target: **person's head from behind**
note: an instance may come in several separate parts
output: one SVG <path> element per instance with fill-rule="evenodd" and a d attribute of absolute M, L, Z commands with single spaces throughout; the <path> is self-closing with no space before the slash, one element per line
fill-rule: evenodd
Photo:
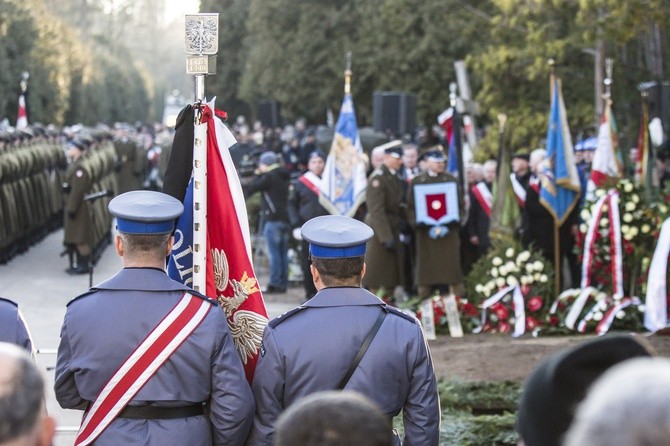
<path fill-rule="evenodd" d="M 40 372 L 30 355 L 15 345 L 0 342 L 0 446 L 37 446 L 50 445 L 55 433 L 55 421 L 46 415 L 44 395 L 44 382 Z"/>
<path fill-rule="evenodd" d="M 274 446 L 348 446 L 352 445 L 361 446 L 389 446 L 393 444 L 392 429 L 390 419 L 381 413 L 373 403 L 358 393 L 346 391 L 342 392 L 328 391 L 315 393 L 298 401 L 287 409 L 278 419 L 276 426 L 274 441 Z"/>
<path fill-rule="evenodd" d="M 670 400 L 667 396 L 670 392 L 670 361 L 666 358 L 640 358 L 625 362 L 610 369 L 597 380 L 576 412 L 574 421 L 566 437 L 565 446 L 646 446 L 670 444 Z"/>
<path fill-rule="evenodd" d="M 175 198 L 163 193 L 152 191 L 132 191 L 119 195 L 109 202 L 110 213 L 116 217 L 118 233 L 115 242 L 117 252 L 123 259 L 124 267 L 150 267 L 163 268 L 165 264 L 165 259 L 170 253 L 172 246 L 172 234 L 176 219 L 183 213 L 183 204 Z"/>
<path fill-rule="evenodd" d="M 652 356 L 653 349 L 642 340 L 634 336 L 612 335 L 585 342 L 566 350 L 554 354 L 542 361 L 538 367 L 529 375 L 524 384 L 517 414 L 517 428 L 524 446 L 559 446 L 573 419 L 576 407 L 584 398 L 591 384 L 607 370 L 617 364 L 632 358 Z"/>
<path fill-rule="evenodd" d="M 301 227 L 301 235 L 309 244 L 309 251 L 312 264 L 310 268 L 317 291 L 328 287 L 345 286 L 360 287 L 362 278 L 365 273 L 365 265 L 364 260 L 366 249 L 366 243 L 374 234 L 371 228 L 364 223 L 349 217 L 333 215 L 314 217 Z"/>

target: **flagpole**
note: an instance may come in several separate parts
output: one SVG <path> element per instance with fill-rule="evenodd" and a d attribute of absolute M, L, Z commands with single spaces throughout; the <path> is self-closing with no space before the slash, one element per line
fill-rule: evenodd
<path fill-rule="evenodd" d="M 556 296 L 561 292 L 561 264 L 560 241 L 560 231 L 558 217 L 553 217 L 554 225 L 554 256 L 555 274 L 554 283 Z M 550 67 L 550 97 L 553 101 L 554 93 L 554 88 L 557 88 L 555 59 L 551 58 L 547 61 Z"/>
<path fill-rule="evenodd" d="M 344 72 L 345 82 L 344 87 L 344 91 L 345 95 L 351 95 L 351 80 L 353 73 L 351 69 L 351 51 L 346 51 L 346 68 Z"/>
<path fill-rule="evenodd" d="M 216 55 L 218 48 L 218 14 L 203 13 L 185 16 L 185 46 L 187 55 L 187 74 L 195 74 L 194 134 L 193 149 L 193 289 L 206 295 L 207 247 L 207 123 L 202 119 L 206 100 L 205 95 L 205 75 L 216 74 Z"/>

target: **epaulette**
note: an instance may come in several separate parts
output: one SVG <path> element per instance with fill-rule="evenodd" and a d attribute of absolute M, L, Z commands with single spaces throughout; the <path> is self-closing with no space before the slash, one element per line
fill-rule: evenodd
<path fill-rule="evenodd" d="M 18 304 L 15 302 L 9 299 L 0 297 L 0 301 L 4 301 L 18 308 Z"/>
<path fill-rule="evenodd" d="M 399 309 L 395 307 L 388 305 L 386 305 L 386 310 L 390 313 L 394 314 L 408 320 L 409 321 L 413 323 L 417 323 L 417 319 L 411 315 L 406 313 Z"/>
<path fill-rule="evenodd" d="M 295 314 L 296 314 L 307 307 L 301 305 L 301 306 L 295 308 L 286 312 L 272 320 L 267 324 L 272 328 L 274 328 Z"/>
<path fill-rule="evenodd" d="M 94 288 L 92 288 L 87 291 L 75 297 L 68 302 L 66 306 L 68 306 L 77 300 L 79 300 L 79 299 L 92 294 L 98 290 Z"/>

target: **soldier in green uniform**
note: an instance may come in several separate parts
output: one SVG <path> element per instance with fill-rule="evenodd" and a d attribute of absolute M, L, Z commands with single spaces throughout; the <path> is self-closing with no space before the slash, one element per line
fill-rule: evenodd
<path fill-rule="evenodd" d="M 117 195 L 133 190 L 139 189 L 139 178 L 141 178 L 141 171 L 138 171 L 138 166 L 143 166 L 135 159 L 139 156 L 137 145 L 130 137 L 128 129 L 121 127 L 115 131 L 114 146 L 116 153 L 118 163 L 117 180 L 118 188 Z"/>
<path fill-rule="evenodd" d="M 402 207 L 403 197 L 403 181 L 398 175 L 402 162 L 401 140 L 388 143 L 384 150 L 384 156 L 382 165 L 371 173 L 366 191 L 366 200 L 368 212 L 364 221 L 374 230 L 374 237 L 367 242 L 366 260 L 367 271 L 363 279 L 363 286 L 374 292 L 382 288 L 387 295 L 394 292 L 395 288 L 402 283 L 402 255 L 399 243 L 399 230 L 403 213 Z"/>
<path fill-rule="evenodd" d="M 443 228 L 431 231 L 436 226 L 429 226 L 425 224 L 417 224 L 414 191 L 415 186 L 425 184 L 448 183 L 458 183 L 457 179 L 451 175 L 445 173 L 446 160 L 442 149 L 434 149 L 423 155 L 427 165 L 427 170 L 416 176 L 411 182 L 407 197 L 408 217 L 410 223 L 415 230 L 416 238 L 416 282 L 420 296 L 424 298 L 429 297 L 433 290 L 437 289 L 441 292 L 446 292 L 449 284 L 456 288 L 455 292 L 461 291 L 463 276 L 460 261 L 460 246 L 459 223 L 455 222 L 448 224 L 446 234 Z M 463 217 L 463 203 L 461 187 L 458 188 L 459 218 Z"/>
<path fill-rule="evenodd" d="M 84 195 L 88 194 L 91 187 L 91 174 L 86 170 L 84 154 L 89 146 L 83 139 L 75 139 L 67 152 L 72 161 L 66 173 L 66 181 L 64 185 L 65 198 L 64 221 L 64 237 L 63 244 L 76 254 L 76 266 L 71 263 L 70 267 L 67 272 L 73 274 L 89 273 L 89 266 L 92 250 L 92 230 L 90 216 L 87 204 L 83 201 Z"/>

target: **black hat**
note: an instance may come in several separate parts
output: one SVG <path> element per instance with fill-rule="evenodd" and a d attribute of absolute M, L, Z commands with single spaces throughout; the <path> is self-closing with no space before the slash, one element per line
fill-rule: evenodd
<path fill-rule="evenodd" d="M 427 161 L 441 162 L 445 162 L 446 158 L 444 152 L 438 148 L 431 150 L 423 154 L 423 158 Z"/>
<path fill-rule="evenodd" d="M 572 421 L 578 403 L 583 400 L 590 385 L 608 369 L 616 364 L 631 358 L 652 356 L 653 350 L 636 337 L 623 335 L 612 335 L 585 342 L 566 351 L 562 351 L 547 358 L 531 373 L 524 384 L 517 414 L 517 429 L 526 446 L 559 446 Z"/>
<path fill-rule="evenodd" d="M 528 162 L 529 162 L 530 158 L 530 154 L 528 152 L 524 151 L 520 151 L 513 154 L 512 159 L 519 158 L 519 159 L 523 159 Z"/>
<path fill-rule="evenodd" d="M 309 159 L 311 160 L 313 158 L 320 158 L 325 161 L 326 160 L 326 156 L 323 152 L 323 151 L 317 149 L 317 150 L 312 151 L 309 155 Z"/>
<path fill-rule="evenodd" d="M 403 153 L 402 146 L 402 140 L 394 140 L 376 147 L 372 150 L 383 149 L 385 154 L 391 155 L 395 158 L 401 158 Z"/>

